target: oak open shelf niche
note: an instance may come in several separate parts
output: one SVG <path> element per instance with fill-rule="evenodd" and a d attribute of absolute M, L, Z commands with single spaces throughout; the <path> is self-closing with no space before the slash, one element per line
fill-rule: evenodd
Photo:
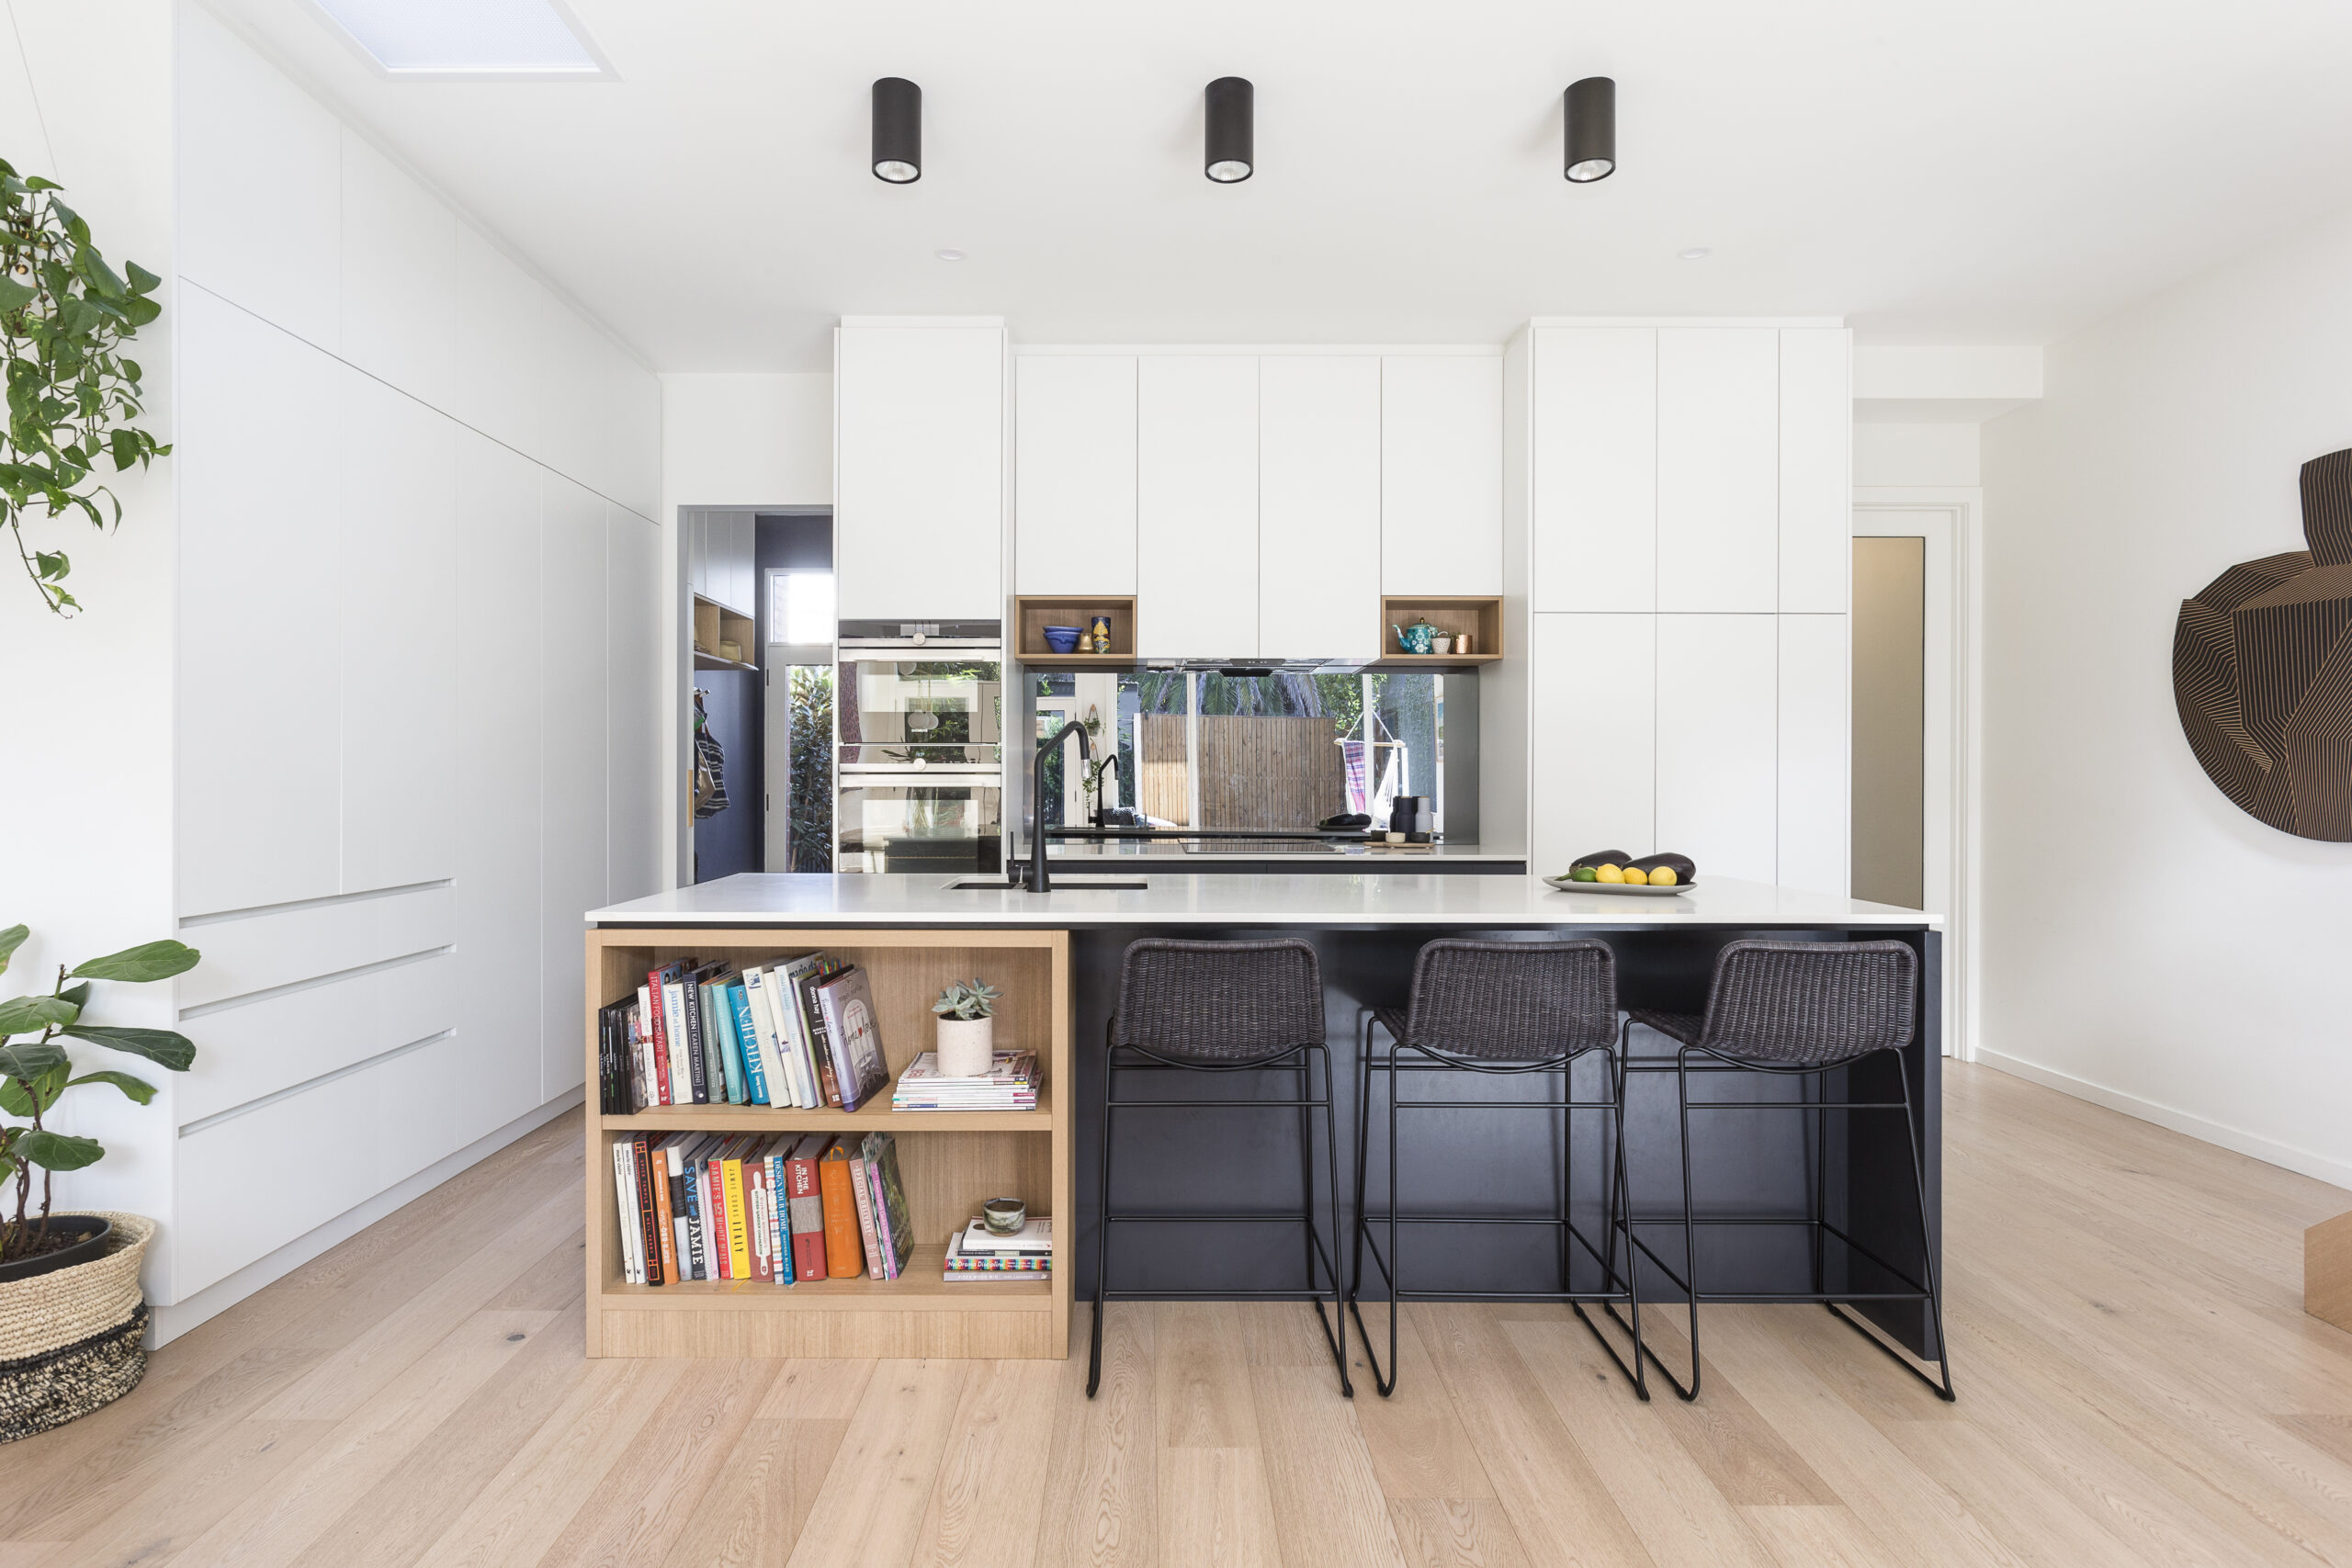
<path fill-rule="evenodd" d="M 1104 671 L 1131 669 L 1137 661 L 1136 598 L 1132 595 L 1016 596 L 1013 657 L 1022 664 L 1037 668 Z M 1110 617 L 1112 649 L 1108 654 L 1083 652 L 1055 654 L 1048 649 L 1043 630 L 1047 626 L 1073 626 L 1084 630 L 1095 615 Z"/>
<path fill-rule="evenodd" d="M 998 1048 L 1036 1050 L 1045 1073 L 1035 1111 L 893 1112 L 886 1088 L 862 1111 L 691 1105 L 586 1118 L 586 1354 L 594 1356 L 1063 1359 L 1069 1351 L 1070 1237 L 1057 1235 L 1054 1275 L 1046 1281 L 944 1282 L 940 1266 L 946 1242 L 991 1196 L 1022 1196 L 1039 1215 L 1072 1214 L 1070 1100 L 1073 996 L 1067 931 L 712 930 L 603 928 L 587 931 L 587 1074 L 592 1086 L 598 1071 L 595 1021 L 599 1008 L 633 996 L 650 970 L 685 956 L 760 964 L 822 950 L 866 970 L 893 1078 L 934 1043 L 931 1004 L 949 981 L 980 976 L 1004 992 L 996 1010 Z M 896 1281 L 856 1277 L 783 1286 L 729 1280 L 631 1286 L 623 1279 L 611 1149 L 640 1131 L 860 1131 L 878 1127 L 894 1133 L 912 1223 L 916 1259 Z"/>
<path fill-rule="evenodd" d="M 757 669 L 756 624 L 752 618 L 697 593 L 693 596 L 693 642 L 695 669 L 751 671 Z M 723 650 L 728 644 L 735 647 L 739 656 L 730 658 Z"/>
<path fill-rule="evenodd" d="M 1380 658 L 1366 668 L 1385 671 L 1422 670 L 1427 671 L 1464 670 L 1500 661 L 1505 652 L 1502 600 L 1498 596 L 1405 594 L 1382 597 L 1377 646 L 1383 650 Z M 1411 655 L 1398 651 L 1396 629 L 1424 618 L 1447 633 L 1466 632 L 1473 636 L 1475 653 Z"/>

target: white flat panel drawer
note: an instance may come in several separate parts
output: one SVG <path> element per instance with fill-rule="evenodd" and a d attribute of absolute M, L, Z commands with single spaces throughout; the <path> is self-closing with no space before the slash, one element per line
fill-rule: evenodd
<path fill-rule="evenodd" d="M 181 1028 L 199 1047 L 196 1066 L 179 1083 L 176 1116 L 185 1126 L 457 1026 L 456 957 L 446 952 L 334 982 L 292 991 L 184 1021 Z M 529 987 L 536 976 L 526 974 L 519 983 Z"/>
<path fill-rule="evenodd" d="M 1657 347 L 1657 609 L 1678 612 L 1773 612 L 1778 606 L 1780 477 L 1778 332 L 1770 328 L 1675 328 L 1659 330 Z"/>
<path fill-rule="evenodd" d="M 1542 876 L 1564 873 L 1577 855 L 1619 849 L 1637 857 L 1656 849 L 1657 616 L 1645 614 L 1538 614 L 1532 620 L 1531 684 L 1536 696 L 1531 734 L 1532 851 L 1530 871 Z"/>
<path fill-rule="evenodd" d="M 1542 328 L 1534 330 L 1531 513 L 1532 607 L 1538 611 L 1645 612 L 1656 607 L 1658 333 L 1647 328 Z"/>
<path fill-rule="evenodd" d="M 1657 617 L 1657 850 L 1684 853 L 1696 861 L 1699 877 L 1727 876 L 1767 883 L 1777 881 L 1777 616 L 1768 615 L 1663 615 Z"/>
<path fill-rule="evenodd" d="M 183 1300 L 372 1197 L 380 1188 L 375 1071 L 349 1075 L 178 1140 L 175 1216 L 176 1290 Z"/>
<path fill-rule="evenodd" d="M 175 981 L 177 1007 L 187 1010 L 450 944 L 456 929 L 454 890 L 445 886 L 181 927 L 177 937 L 203 953 L 200 964 Z"/>

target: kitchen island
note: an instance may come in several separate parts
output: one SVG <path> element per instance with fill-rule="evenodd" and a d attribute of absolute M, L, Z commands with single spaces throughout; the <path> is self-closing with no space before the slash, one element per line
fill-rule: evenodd
<path fill-rule="evenodd" d="M 899 1280 L 851 1280 L 784 1289 L 696 1281 L 655 1289 L 618 1281 L 611 1181 L 590 1190 L 590 1354 L 1063 1355 L 1070 1301 L 1091 1291 L 1102 1045 L 1125 945 L 1150 934 L 1222 941 L 1298 935 L 1315 945 L 1321 964 L 1340 1138 L 1342 1224 L 1351 1226 L 1363 1009 L 1405 1003 L 1416 951 L 1439 936 L 1511 940 L 1594 935 L 1616 952 L 1620 1006 L 1699 1012 L 1715 952 L 1734 939 L 1903 941 L 1920 954 L 1917 1032 L 1900 1063 L 1923 1113 L 1930 1220 L 1939 1214 L 1939 920 L 1931 915 L 1838 897 L 1708 876 L 1672 897 L 1558 891 L 1533 876 L 1378 872 L 1278 875 L 1080 873 L 1057 867 L 1053 889 L 1040 896 L 991 879 L 922 875 L 738 875 L 589 912 L 590 1010 L 628 995 L 650 965 L 687 955 L 754 963 L 823 949 L 871 968 L 886 1052 L 894 1073 L 932 1044 L 929 1001 L 941 984 L 977 974 L 1005 989 L 997 1044 L 1037 1049 L 1048 1080 L 1036 1111 L 978 1114 L 681 1107 L 589 1119 L 590 1168 L 633 1128 L 822 1129 L 886 1126 L 902 1134 L 920 1261 Z M 1702 1211 L 1802 1215 L 1818 1154 L 1828 1213 L 1860 1241 L 1909 1266 L 1918 1262 L 1906 1140 L 1897 1116 L 1858 1117 L 1814 1148 L 1809 1115 L 1708 1116 L 1694 1122 L 1692 1174 Z M 1570 1132 L 1555 1117 L 1465 1110 L 1419 1114 L 1405 1210 L 1551 1212 L 1566 1166 L 1581 1221 L 1599 1221 L 1611 1146 L 1602 1113 L 1583 1111 Z M 1177 1111 L 1120 1120 L 1121 1207 L 1295 1209 L 1300 1178 L 1296 1122 L 1280 1114 Z M 1122 1250 L 1120 1282 L 1148 1290 L 1295 1285 L 1301 1266 L 1296 1234 L 1280 1226 L 1159 1226 L 1150 1249 Z M 1057 1218 L 1058 1267 L 1049 1285 L 942 1284 L 936 1255 L 948 1232 L 1000 1187 Z M 1403 1254 L 1408 1280 L 1468 1291 L 1546 1289 L 1561 1260 L 1523 1225 L 1425 1227 Z M 1675 1076 L 1631 1074 L 1626 1137 L 1635 1221 L 1663 1256 L 1679 1255 L 1681 1193 Z M 1738 1225 L 1702 1235 L 1710 1292 L 1803 1289 L 1813 1267 L 1806 1232 Z M 1720 1074 L 1693 1095 L 1799 1100 L 1804 1081 Z M 1879 1304 L 1869 1314 L 1916 1352 L 1933 1349 L 1923 1308 Z M 1893 1096 L 1894 1057 L 1848 1069 L 1861 1097 Z M 1669 1042 L 1635 1029 L 1634 1055 L 1672 1055 Z M 1678 1300 L 1663 1276 L 1644 1272 L 1645 1302 Z M 1831 1278 L 1860 1280 L 1866 1262 L 1831 1258 Z M 1579 1096 L 1599 1087 L 1599 1055 L 1578 1066 Z M 1543 1086 L 1505 1079 L 1495 1094 L 1546 1094 Z"/>

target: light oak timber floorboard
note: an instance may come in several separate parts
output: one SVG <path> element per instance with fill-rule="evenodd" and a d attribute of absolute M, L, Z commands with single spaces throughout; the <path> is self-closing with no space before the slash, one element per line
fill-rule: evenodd
<path fill-rule="evenodd" d="M 260 1413 L 265 1416 L 293 1419 L 341 1419 L 398 1375 L 484 1300 L 504 1289 L 541 1256 L 546 1236 L 557 1234 L 566 1219 L 577 1221 L 577 1195 L 555 1193 L 490 1238 L 486 1244 L 366 1332 L 329 1356 Z"/>
<path fill-rule="evenodd" d="M 571 1518 L 593 1496 L 616 1461 L 629 1454 L 642 1427 L 663 1406 L 687 1366 L 684 1361 L 601 1360 L 591 1366 L 571 1394 L 418 1562 L 429 1568 L 515 1568 L 539 1560 Z"/>
<path fill-rule="evenodd" d="M 1111 1303 L 1107 1308 L 1106 1325 L 1126 1312 L 1147 1310 L 1152 1314 L 1152 1336 L 1156 1362 L 1155 1402 L 1159 1418 L 1159 1443 L 1166 1448 L 1256 1448 L 1261 1440 L 1250 1390 L 1257 1372 L 1244 1354 L 1240 1314 L 1233 1302 Z"/>
<path fill-rule="evenodd" d="M 1261 1455 L 1258 1449 L 1161 1448 L 1158 1451 L 1156 1495 L 1160 1568 L 1283 1568 L 1284 1562 Z"/>
<path fill-rule="evenodd" d="M 1429 1310 L 1424 1303 L 1407 1308 L 1423 1345 L 1453 1396 L 1455 1408 L 1520 1541 L 1532 1561 L 1544 1564 L 1648 1565 L 1654 1561 L 1510 1342 L 1507 1319 L 1473 1304 Z"/>
<path fill-rule="evenodd" d="M 1052 1444 L 1046 1470 L 1044 1517 L 1035 1562 L 1038 1568 L 1152 1568 L 1158 1560 L 1159 1504 L 1156 1494 L 1155 1303 L 1136 1303 L 1105 1317 L 1101 1382 L 1095 1399 L 1085 1396 L 1091 1309 L 1072 1312 L 1070 1353 L 1062 1365 Z"/>
<path fill-rule="evenodd" d="M 352 1495 L 379 1482 L 548 1324 L 551 1313 L 486 1311 L 473 1314 L 417 1362 L 403 1378 L 360 1407 L 308 1456 L 252 1494 L 174 1559 L 183 1568 L 279 1568 L 331 1526 L 348 1508 Z"/>
<path fill-rule="evenodd" d="M 1728 1568 L 1774 1568 L 1769 1553 L 1748 1529 L 1709 1466 L 1670 1426 L 1671 1394 L 1645 1405 L 1611 1367 L 1581 1325 L 1507 1320 L 1502 1328 L 1532 1376 L 1653 1559 L 1661 1563 L 1704 1562 Z M 1592 1353 L 1584 1357 L 1575 1338 Z"/>
<path fill-rule="evenodd" d="M 794 1568 L 818 1568 L 848 1562 L 898 1568 L 910 1562 L 966 1384 L 978 1362 L 894 1359 L 876 1362 L 866 1391 L 838 1450 L 815 1506 L 789 1560 Z"/>
<path fill-rule="evenodd" d="M 1360 1337 L 1350 1336 L 1351 1374 L 1357 1390 L 1354 1413 L 1383 1493 L 1389 1499 L 1491 1499 L 1495 1493 L 1442 1382 L 1423 1348 L 1409 1314 L 1400 1314 L 1395 1390 L 1390 1397 L 1379 1397 Z M 1387 1358 L 1385 1302 L 1363 1314 L 1382 1359 Z"/>
<path fill-rule="evenodd" d="M 1499 1504 L 1488 1498 L 1413 1498 L 1392 1501 L 1388 1506 L 1393 1528 L 1408 1568 L 1532 1568 Z"/>
<path fill-rule="evenodd" d="M 777 1370 L 777 1363 L 718 1359 L 687 1362 L 665 1398 L 650 1411 L 628 1450 L 616 1458 L 603 1480 L 539 1560 L 548 1568 L 582 1564 L 633 1565 L 659 1561 L 696 1514 L 711 1482 L 739 1441 Z"/>
<path fill-rule="evenodd" d="M 1712 1305 L 1702 1315 L 1708 1385 L 1699 1406 L 1638 1402 L 1574 1316 L 1551 1303 L 1416 1303 L 1406 1311 L 1401 1392 L 1344 1401 L 1308 1304 L 1119 1303 L 1108 1316 L 1102 1397 L 1083 1397 L 1088 1309 L 1071 1314 L 1072 1359 L 1059 1362 L 582 1359 L 579 1122 L 561 1117 L 155 1353 L 142 1386 L 85 1420 L 0 1450 L 0 1568 L 133 1562 L 185 1568 L 535 1568 L 623 1562 L 681 1568 L 956 1562 L 1186 1568 L 1191 1564 L 1648 1564 L 1790 1568 L 1857 1563 L 2006 1568 L 2352 1562 L 2352 1336 L 2300 1313 L 2301 1228 L 2345 1208 L 2342 1191 L 1987 1070 L 1946 1064 L 1946 1269 L 1960 1404 L 1946 1406 L 1816 1306 Z M 1644 1324 L 1670 1363 L 1687 1364 L 1679 1310 L 1652 1303 Z M 1365 1314 L 1385 1343 L 1385 1304 Z"/>
<path fill-rule="evenodd" d="M 1899 1560 L 1847 1507 L 1833 1506 L 1752 1506 L 1740 1508 L 1743 1519 L 1771 1553 L 1779 1568 L 1878 1568 Z"/>
<path fill-rule="evenodd" d="M 786 1560 L 808 1517 L 849 1424 L 846 1419 L 752 1419 L 746 1426 L 675 1537 L 665 1557 L 639 1559 L 642 1562 L 661 1561 L 664 1568 L 771 1568 Z"/>
<path fill-rule="evenodd" d="M 1042 1493 L 1049 1469 L 1038 1460 L 1050 1452 L 1058 1391 L 1066 1368 L 1053 1359 L 984 1362 L 974 1368 L 955 1416 L 911 1560 L 920 1568 L 944 1568 L 952 1564 L 1005 1564 L 1026 1568 L 1035 1559 L 1043 1512 Z"/>
<path fill-rule="evenodd" d="M 1261 1434 L 1260 1446 L 1285 1564 L 1292 1568 L 1328 1563 L 1332 1568 L 1402 1568 L 1403 1559 L 1352 1403 L 1336 1393 L 1334 1372 L 1302 1366 L 1253 1369 L 1251 1385 Z"/>
<path fill-rule="evenodd" d="M 381 1480 L 354 1498 L 343 1514 L 294 1560 L 293 1568 L 409 1568 L 442 1535 L 553 1417 L 587 1377 L 582 1319 L 576 1310 L 558 1317 L 548 1330 L 526 1340 L 516 1354 Z"/>

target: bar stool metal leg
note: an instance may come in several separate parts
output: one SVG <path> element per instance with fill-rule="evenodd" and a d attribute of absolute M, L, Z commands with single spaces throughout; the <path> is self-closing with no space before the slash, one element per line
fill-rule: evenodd
<path fill-rule="evenodd" d="M 1929 1235 L 1921 1143 L 1906 1070 L 1898 1056 L 1894 1066 L 1903 1092 L 1903 1109 L 1915 1179 L 1915 1190 L 1920 1221 L 1927 1301 L 1937 1348 L 1940 1382 L 1927 1376 L 1910 1360 L 1871 1331 L 1862 1321 L 1833 1302 L 1823 1303 L 1829 1311 L 1949 1403 L 1957 1401 L 1949 1366 L 1949 1347 L 1940 1311 L 1940 1293 L 1933 1250 L 1925 1241 Z"/>
<path fill-rule="evenodd" d="M 1087 1397 L 1093 1398 L 1099 1387 L 1106 1289 L 1109 1273 L 1109 1247 L 1114 1226 L 1109 1221 L 1111 1190 L 1112 1122 L 1116 1097 L 1114 1089 L 1115 1055 L 1110 1044 L 1110 1032 L 1106 1028 L 1106 1051 L 1104 1060 L 1104 1100 L 1101 1134 L 1097 1214 L 1099 1231 L 1096 1288 L 1093 1300 Z"/>

